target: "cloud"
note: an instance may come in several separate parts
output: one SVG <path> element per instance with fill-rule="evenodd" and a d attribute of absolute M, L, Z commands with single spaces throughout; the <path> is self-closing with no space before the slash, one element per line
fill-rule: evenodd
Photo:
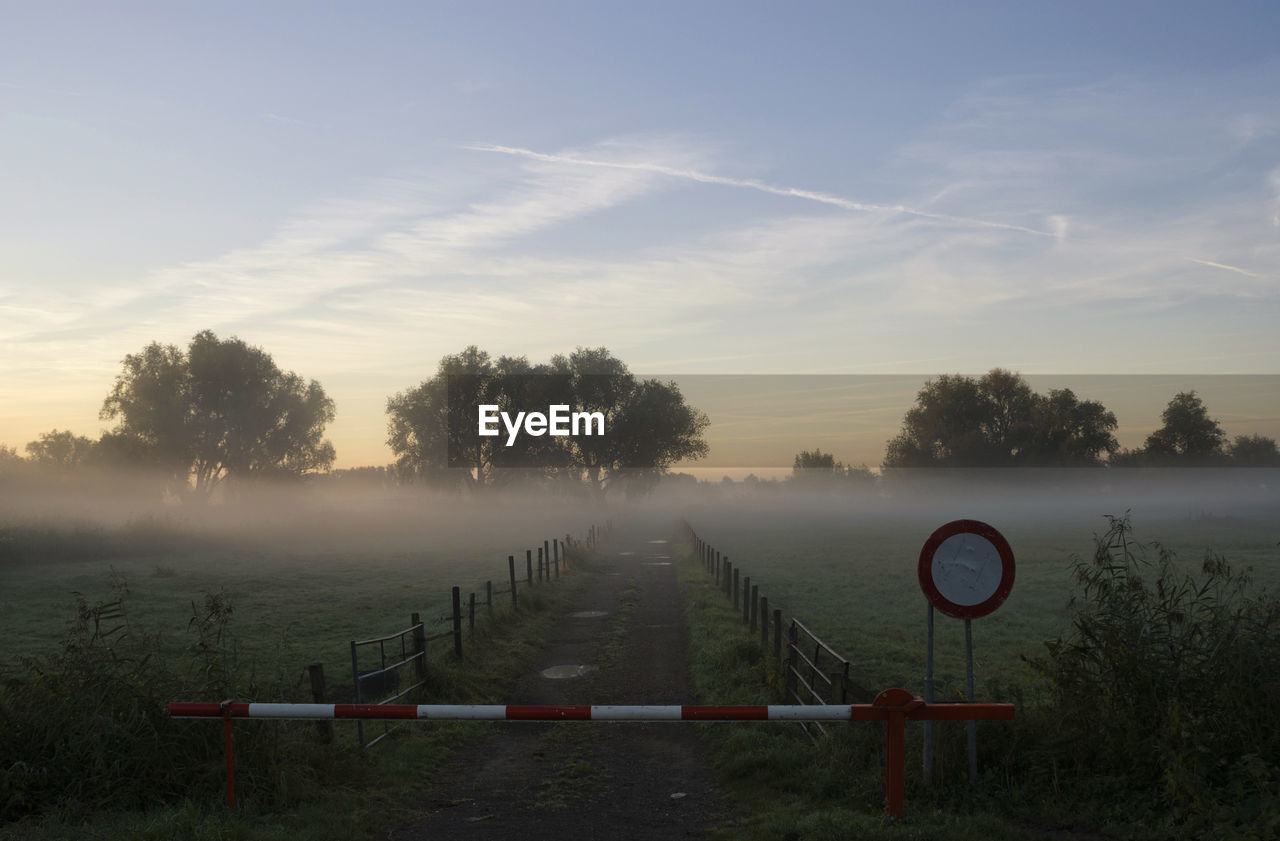
<path fill-rule="evenodd" d="M 1203 259 L 1187 257 L 1182 258 L 1190 262 L 1237 273 L 1249 277 L 1254 278 L 1263 277 L 1260 274 L 1237 267 Z"/>
<path fill-rule="evenodd" d="M 570 155 L 544 153 L 522 148 L 489 144 L 477 144 L 463 147 L 470 150 L 493 152 L 541 161 L 591 167 L 601 167 L 649 172 L 704 183 L 751 189 L 778 196 L 801 199 L 829 205 L 852 211 L 910 215 L 932 220 L 961 225 L 984 227 L 1049 237 L 1055 235 L 1049 232 L 1006 223 L 927 211 L 900 204 L 886 205 L 857 201 L 821 192 L 790 187 L 780 187 L 756 180 L 717 176 L 690 169 L 678 168 L 650 162 L 597 160 Z"/>

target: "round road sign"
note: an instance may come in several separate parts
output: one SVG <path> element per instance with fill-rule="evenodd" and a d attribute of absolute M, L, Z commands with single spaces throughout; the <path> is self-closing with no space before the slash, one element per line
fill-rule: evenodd
<path fill-rule="evenodd" d="M 977 520 L 956 520 L 943 525 L 933 532 L 922 548 L 918 565 L 919 582 L 926 597 L 942 613 L 955 618 L 971 619 L 986 616 L 1002 604 L 1012 590 L 1015 572 L 1013 553 L 1007 541 L 994 527 Z"/>

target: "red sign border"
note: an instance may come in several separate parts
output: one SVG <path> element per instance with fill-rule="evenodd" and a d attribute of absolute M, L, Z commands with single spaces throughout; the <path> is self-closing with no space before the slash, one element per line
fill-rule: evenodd
<path fill-rule="evenodd" d="M 1010 545 L 1000 532 L 985 522 L 967 519 L 961 519 L 944 524 L 932 533 L 921 549 L 917 569 L 920 586 L 926 597 L 940 612 L 953 618 L 972 619 L 988 615 L 996 609 L 1007 599 L 1013 587 L 1015 575 L 1014 557 Z M 1002 569 L 1000 582 L 995 592 L 984 601 L 973 605 L 960 605 L 952 602 L 941 594 L 933 581 L 932 570 L 933 557 L 942 542 L 953 536 L 963 533 L 976 534 L 990 541 L 996 548 L 1001 560 Z"/>

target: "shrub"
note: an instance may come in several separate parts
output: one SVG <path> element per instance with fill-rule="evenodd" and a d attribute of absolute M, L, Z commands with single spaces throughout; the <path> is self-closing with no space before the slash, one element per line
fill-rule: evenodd
<path fill-rule="evenodd" d="M 128 585 L 112 570 L 113 598 L 91 605 L 77 593 L 73 621 L 60 651 L 38 658 L 24 658 L 0 671 L 0 773 L 0 821 L 40 813 L 55 813 L 71 818 L 101 809 L 140 809 L 190 798 L 220 800 L 224 792 L 222 729 L 207 721 L 171 720 L 166 705 L 171 700 L 215 700 L 271 694 L 283 701 L 288 687 L 260 687 L 251 669 L 240 668 L 229 628 L 233 610 L 224 594 L 207 595 L 201 604 L 193 603 L 189 629 L 194 638 L 181 657 L 167 658 L 158 638 L 135 629 L 127 616 Z M 314 745 L 305 726 L 236 727 L 237 783 L 261 805 L 279 807 L 293 804 L 324 769 L 344 760 Z"/>
<path fill-rule="evenodd" d="M 1128 515 L 1109 518 L 1109 530 L 1097 540 L 1093 559 L 1074 563 L 1079 590 L 1072 600 L 1073 620 L 1068 634 L 1049 644 L 1047 656 L 1031 662 L 1052 688 L 1051 719 L 1058 722 L 1056 733 L 1047 736 L 1057 763 L 1073 768 L 1077 776 L 1108 780 L 1118 798 L 1152 798 L 1181 828 L 1236 833 L 1241 825 L 1275 828 L 1280 815 L 1280 673 L 1280 602 L 1266 592 L 1252 594 L 1248 575 L 1232 569 L 1223 557 L 1207 553 L 1198 578 L 1178 572 L 1173 553 L 1154 542 L 1155 561 L 1147 559 L 1147 547 L 1133 540 Z"/>

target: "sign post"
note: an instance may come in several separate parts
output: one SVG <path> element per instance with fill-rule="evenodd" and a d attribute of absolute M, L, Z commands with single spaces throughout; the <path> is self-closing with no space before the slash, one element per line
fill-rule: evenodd
<path fill-rule="evenodd" d="M 965 622 L 966 674 L 967 702 L 974 702 L 974 687 L 971 620 L 991 613 L 1003 603 L 1012 590 L 1015 574 L 1014 556 L 1008 542 L 995 528 L 979 520 L 954 520 L 936 529 L 922 547 L 917 567 L 919 583 L 929 603 L 925 687 L 924 702 L 933 702 L 933 685 L 934 609 Z M 933 759 L 933 722 L 925 721 L 923 768 L 926 781 L 931 778 Z M 976 746 L 976 721 L 968 724 L 968 756 L 971 781 L 977 779 Z"/>

